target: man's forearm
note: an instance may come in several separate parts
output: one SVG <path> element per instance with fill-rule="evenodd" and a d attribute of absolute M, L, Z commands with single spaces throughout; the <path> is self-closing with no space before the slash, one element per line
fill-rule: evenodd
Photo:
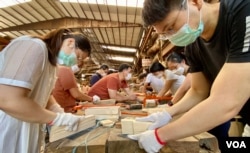
<path fill-rule="evenodd" d="M 225 100 L 221 98 L 221 100 L 211 99 L 208 98 L 186 113 L 181 117 L 175 121 L 166 125 L 158 130 L 158 133 L 160 137 L 160 139 L 166 141 L 166 142 L 190 136 L 204 132 L 209 130 L 218 125 L 227 121 L 236 115 L 239 110 L 240 110 L 241 106 L 232 105 L 228 104 L 233 102 Z"/>

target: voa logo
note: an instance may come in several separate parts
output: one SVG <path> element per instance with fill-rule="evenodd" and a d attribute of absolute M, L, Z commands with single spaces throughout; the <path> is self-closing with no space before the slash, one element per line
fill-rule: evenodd
<path fill-rule="evenodd" d="M 246 148 L 245 142 L 243 141 L 238 142 L 240 141 L 226 141 L 227 147 L 230 148 L 240 148 L 238 149 L 242 148 Z"/>

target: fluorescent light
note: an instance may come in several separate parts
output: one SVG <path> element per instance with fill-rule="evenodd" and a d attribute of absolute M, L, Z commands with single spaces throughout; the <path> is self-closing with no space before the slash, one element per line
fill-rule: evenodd
<path fill-rule="evenodd" d="M 8 7 L 11 6 L 23 3 L 29 2 L 32 0 L 0 0 L 0 8 Z"/>
<path fill-rule="evenodd" d="M 133 62 L 134 58 L 125 57 L 121 57 L 117 56 L 116 57 L 112 57 L 112 60 L 120 61 L 127 62 Z"/>
<path fill-rule="evenodd" d="M 133 48 L 120 47 L 114 46 L 106 46 L 102 45 L 102 48 L 116 51 L 128 52 L 132 52 L 133 53 L 137 51 L 137 49 Z"/>
<path fill-rule="evenodd" d="M 98 4 L 106 5 L 119 6 L 135 7 L 139 7 L 142 8 L 144 1 L 145 0 L 60 0 L 60 2 L 65 2 L 80 3 Z"/>

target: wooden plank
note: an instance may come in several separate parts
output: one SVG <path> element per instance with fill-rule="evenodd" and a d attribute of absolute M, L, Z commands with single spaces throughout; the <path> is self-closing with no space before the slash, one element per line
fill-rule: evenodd
<path fill-rule="evenodd" d="M 108 99 L 104 100 L 100 100 L 100 101 L 94 104 L 98 105 L 115 105 L 116 101 L 115 99 Z"/>
<path fill-rule="evenodd" d="M 72 153 L 72 151 L 76 146 L 77 148 L 77 153 L 87 153 L 85 152 L 86 148 L 86 145 L 82 142 L 86 142 L 85 141 L 87 137 L 89 141 L 87 144 L 87 149 L 89 153 L 105 153 L 106 151 L 105 152 L 106 141 L 109 135 L 109 129 L 100 127 L 96 128 L 89 132 L 78 136 L 78 137 L 70 139 L 63 139 L 56 141 L 52 143 L 48 143 L 46 146 L 45 153 Z"/>
<path fill-rule="evenodd" d="M 201 133 L 203 134 L 197 135 L 203 138 L 199 139 L 196 139 L 198 138 L 193 136 L 182 139 L 175 141 L 168 142 L 166 146 L 163 147 L 160 151 L 160 153 L 200 153 L 202 150 L 202 153 L 219 153 L 217 152 L 212 150 L 217 150 L 214 148 L 210 150 L 212 151 L 205 150 L 199 146 L 200 140 L 205 140 L 212 143 L 214 142 L 212 141 L 216 141 L 216 138 L 212 136 L 208 135 Z M 137 141 L 134 141 L 124 137 L 119 136 L 121 133 L 121 129 L 120 129 L 115 128 L 111 129 L 110 134 L 107 141 L 107 153 L 125 153 L 132 152 L 141 153 L 145 153 L 145 151 L 144 150 L 139 148 Z M 210 146 L 213 147 L 215 146 Z"/>
<path fill-rule="evenodd" d="M 85 111 L 85 115 L 94 115 L 97 120 L 110 119 L 108 120 L 118 121 L 119 118 L 121 114 L 120 107 L 121 106 L 108 106 L 104 107 L 94 107 L 86 108 Z"/>
<path fill-rule="evenodd" d="M 122 130 L 122 134 L 136 134 L 140 133 L 145 132 L 152 123 L 153 122 L 145 122 L 137 121 L 133 118 L 124 118 L 126 119 L 122 119 L 121 122 Z"/>
<path fill-rule="evenodd" d="M 171 152 L 184 153 L 199 153 L 200 149 L 199 144 L 199 142 L 196 138 L 192 137 L 189 137 L 175 141 L 172 141 L 167 143 L 167 147 L 166 145 L 163 149 L 162 147 L 162 153 L 166 153 L 165 152 L 164 150 L 168 150 L 168 152 L 167 153 L 171 151 Z"/>
<path fill-rule="evenodd" d="M 50 132 L 50 136 L 49 141 L 52 142 L 56 141 L 63 138 L 73 135 L 89 128 L 95 126 L 96 122 L 95 117 L 94 115 L 88 115 L 82 120 L 81 120 L 78 126 L 78 129 L 75 131 L 67 131 L 65 130 L 65 126 L 52 126 Z"/>
<path fill-rule="evenodd" d="M 198 139 L 199 143 L 199 146 L 203 149 L 209 151 L 215 152 L 218 153 L 220 152 L 217 139 L 211 134 L 207 132 L 205 132 L 198 135 L 193 136 Z"/>
<path fill-rule="evenodd" d="M 110 134 L 107 141 L 107 153 L 145 153 L 145 151 L 144 150 L 139 148 L 137 141 L 134 141 L 127 138 L 124 138 L 117 135 L 120 134 L 121 134 L 121 129 L 119 129 L 113 128 L 110 132 Z"/>

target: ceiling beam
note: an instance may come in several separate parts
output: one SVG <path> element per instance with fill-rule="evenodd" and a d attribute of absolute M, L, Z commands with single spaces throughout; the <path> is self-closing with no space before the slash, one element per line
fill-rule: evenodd
<path fill-rule="evenodd" d="M 62 28 L 62 27 L 67 28 L 101 28 L 105 27 L 110 28 L 129 27 L 142 27 L 142 25 L 141 24 L 131 23 L 120 22 L 112 21 L 105 21 L 89 20 L 77 18 L 61 18 L 59 19 L 49 20 L 45 21 L 41 21 L 39 22 L 22 25 L 15 26 L 7 28 L 4 28 L 0 29 L 0 32 L 11 31 L 17 31 L 36 30 L 48 30 Z"/>
<path fill-rule="evenodd" d="M 144 49 L 146 48 L 146 44 L 147 45 L 151 35 L 154 29 L 152 28 L 154 27 L 149 27 L 146 31 L 141 44 L 140 48 L 140 52 L 144 52 Z"/>

